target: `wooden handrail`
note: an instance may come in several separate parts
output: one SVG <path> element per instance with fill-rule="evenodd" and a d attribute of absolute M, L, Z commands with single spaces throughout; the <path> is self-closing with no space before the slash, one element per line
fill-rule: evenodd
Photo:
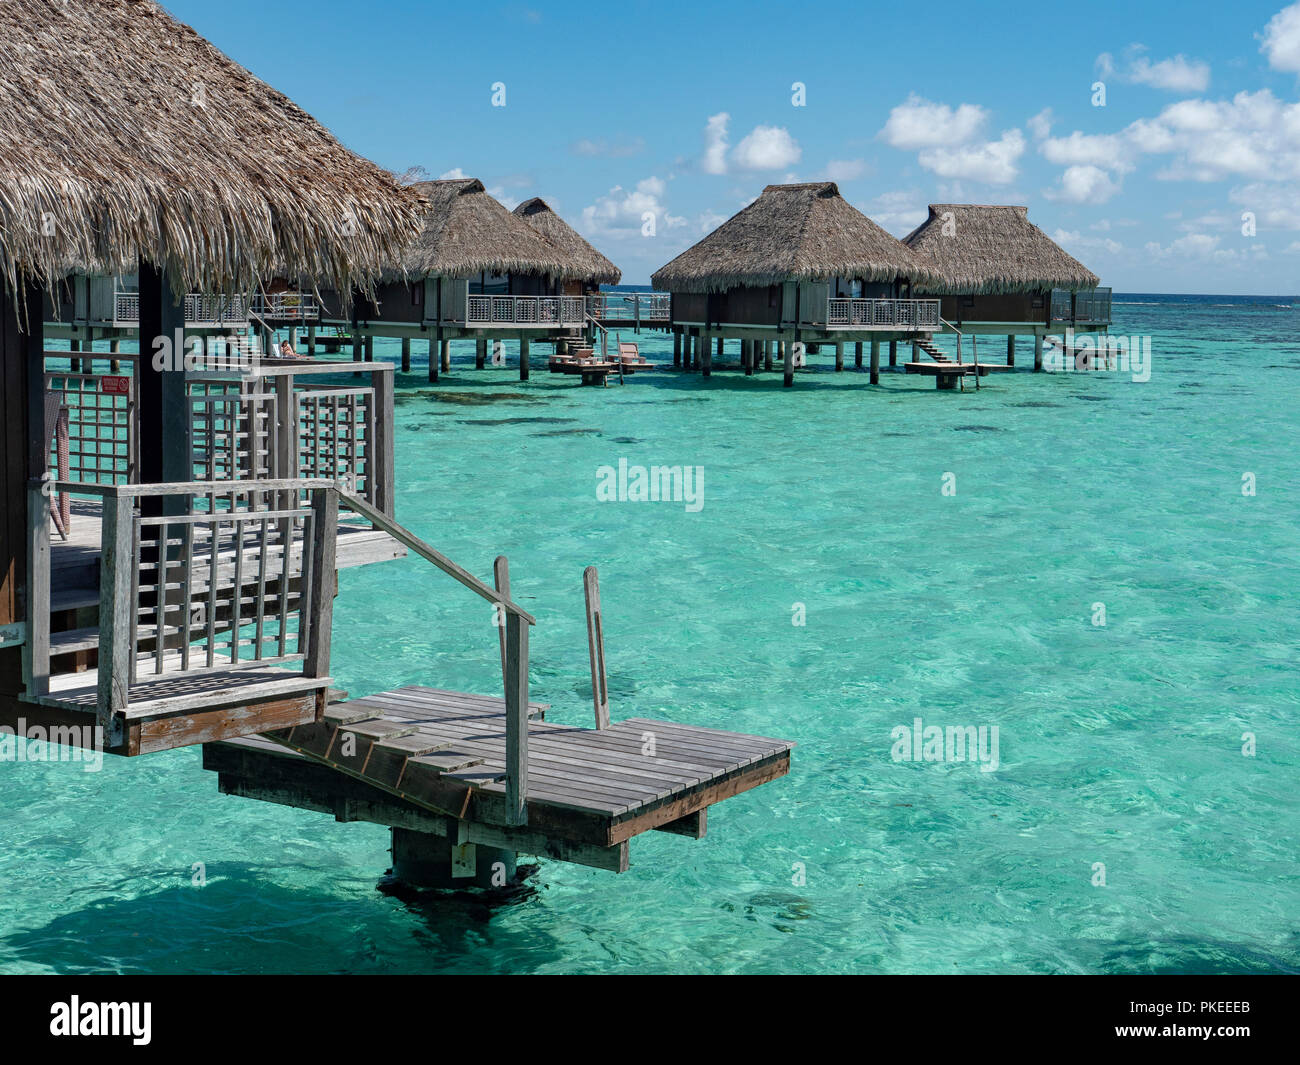
<path fill-rule="evenodd" d="M 390 517 L 378 510 L 363 498 L 335 483 L 335 488 L 343 504 L 431 563 L 437 568 L 486 600 L 499 605 L 509 614 L 515 615 L 530 625 L 536 624 L 535 618 L 504 596 L 456 564 Z"/>

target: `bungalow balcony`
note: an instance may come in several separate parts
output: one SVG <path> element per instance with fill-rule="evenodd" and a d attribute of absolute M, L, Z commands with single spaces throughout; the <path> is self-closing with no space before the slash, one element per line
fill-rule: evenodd
<path fill-rule="evenodd" d="M 940 301 L 936 299 L 893 299 L 832 297 L 827 300 L 824 326 L 829 330 L 933 331 L 940 329 Z"/>
<path fill-rule="evenodd" d="M 606 292 L 587 295 L 587 312 L 595 320 L 607 324 L 666 323 L 671 319 L 671 297 L 670 293 L 645 292 Z"/>
<path fill-rule="evenodd" d="M 320 320 L 320 305 L 314 293 L 289 291 L 274 293 L 187 293 L 183 298 L 184 317 L 187 327 L 194 329 L 244 329 L 259 319 L 270 325 L 310 324 Z M 72 280 L 71 316 L 74 322 L 114 329 L 137 329 L 140 321 L 140 296 L 131 278 L 79 276 Z"/>
<path fill-rule="evenodd" d="M 242 328 L 248 326 L 250 318 L 250 301 L 246 295 L 239 294 L 227 295 L 190 293 L 185 295 L 183 302 L 186 326 L 197 328 Z M 125 329 L 138 328 L 140 317 L 139 292 L 116 289 L 112 293 L 111 314 L 106 320 L 100 318 L 97 323 Z"/>
<path fill-rule="evenodd" d="M 1058 322 L 1092 326 L 1109 325 L 1111 321 L 1112 290 L 1108 287 L 1074 292 L 1055 288 L 1051 293 L 1050 310 L 1050 320 L 1054 323 Z"/>
<path fill-rule="evenodd" d="M 466 294 L 464 325 L 469 328 L 497 327 L 514 328 L 579 328 L 584 325 L 586 314 L 586 300 L 580 296 L 529 296 Z"/>

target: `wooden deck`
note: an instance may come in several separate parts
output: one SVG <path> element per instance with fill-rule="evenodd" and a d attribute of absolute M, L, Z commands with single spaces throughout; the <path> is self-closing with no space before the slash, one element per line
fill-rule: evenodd
<path fill-rule="evenodd" d="M 393 824 L 400 810 L 432 823 L 449 817 L 469 839 L 617 871 L 627 869 L 627 840 L 653 829 L 694 836 L 703 835 L 707 806 L 788 773 L 792 742 L 636 717 L 599 730 L 548 723 L 541 704 L 530 704 L 527 775 L 527 826 L 509 826 L 505 804 L 506 720 L 503 699 L 418 687 L 405 688 L 330 705 L 320 722 L 205 746 L 205 766 L 220 772 L 222 791 L 322 810 L 343 797 L 373 814 L 339 817 Z"/>
<path fill-rule="evenodd" d="M 73 499 L 68 541 L 64 541 L 56 532 L 51 534 L 51 608 L 54 612 L 97 606 L 100 600 L 101 513 L 102 506 L 99 500 Z M 336 558 L 337 568 L 342 569 L 404 557 L 407 550 L 386 533 L 359 522 L 340 522 Z M 200 562 L 204 556 L 200 553 L 196 557 Z"/>

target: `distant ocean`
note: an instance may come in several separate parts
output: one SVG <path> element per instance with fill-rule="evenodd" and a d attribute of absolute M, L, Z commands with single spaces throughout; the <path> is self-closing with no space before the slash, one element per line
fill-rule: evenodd
<path fill-rule="evenodd" d="M 656 833 L 632 841 L 632 870 L 623 877 L 543 860 L 528 895 L 496 909 L 468 896 L 408 904 L 374 889 L 389 862 L 385 829 L 220 794 L 195 749 L 109 762 L 98 775 L 68 765 L 0 764 L 0 972 L 1064 972 L 1300 972 L 1300 887 L 1295 850 L 1300 814 L 1300 593 L 1300 333 L 1292 296 L 1163 296 L 1117 294 L 1113 332 L 1152 338 L 1150 381 L 1110 372 L 989 376 L 979 391 L 937 392 L 930 381 L 888 372 L 874 390 L 859 372 L 836 373 L 825 348 L 787 391 L 777 375 L 647 373 L 601 390 L 548 374 L 540 351 L 527 385 L 509 368 L 474 372 L 472 344 L 455 345 L 453 372 L 428 386 L 421 349 L 397 396 L 398 517 L 484 578 L 496 553 L 509 555 L 514 593 L 534 614 L 531 689 L 555 721 L 589 725 L 591 718 L 582 568 L 600 567 L 612 715 L 658 717 L 797 740 L 791 776 L 714 807 L 703 841 Z M 356 695 L 413 683 L 493 693 L 501 683 L 496 638 L 477 599 L 415 559 L 344 571 L 335 611 L 336 683 Z M 704 507 L 596 501 L 597 467 L 619 461 L 703 467 Z M 999 728 L 998 766 L 895 759 L 896 735 L 922 726 Z M 652 361 L 671 362 L 670 342 L 650 332 L 637 338 Z M 398 343 L 378 343 L 375 356 L 397 359 Z M 206 887 L 192 886 L 195 862 L 205 863 Z"/>

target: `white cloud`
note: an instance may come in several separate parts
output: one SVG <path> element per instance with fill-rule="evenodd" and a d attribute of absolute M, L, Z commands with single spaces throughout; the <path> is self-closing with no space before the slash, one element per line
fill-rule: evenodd
<path fill-rule="evenodd" d="M 1181 54 L 1154 62 L 1145 55 L 1146 47 L 1140 44 L 1134 44 L 1125 49 L 1123 65 L 1118 64 L 1111 53 L 1102 53 L 1096 58 L 1095 67 L 1102 78 L 1117 78 L 1122 81 L 1180 93 L 1202 93 L 1208 88 L 1211 72 L 1209 64 L 1201 60 L 1191 59 Z"/>
<path fill-rule="evenodd" d="M 1112 254 L 1118 254 L 1124 251 L 1124 246 L 1119 242 L 1111 238 L 1102 238 L 1086 236 L 1077 231 L 1069 231 L 1062 229 L 1057 229 L 1052 235 L 1052 239 L 1059 244 L 1068 248 L 1072 247 L 1081 251 L 1102 251 Z"/>
<path fill-rule="evenodd" d="M 1270 66 L 1278 70 L 1289 72 L 1300 72 L 1300 4 L 1292 4 L 1274 15 L 1265 28 L 1260 51 L 1266 54 Z"/>
<path fill-rule="evenodd" d="M 983 143 L 929 148 L 919 153 L 918 160 L 923 167 L 944 178 L 968 180 L 993 184 L 1009 184 L 1019 174 L 1016 165 L 1025 148 L 1025 138 L 1017 128 L 1004 132 L 999 140 Z"/>
<path fill-rule="evenodd" d="M 987 119 L 987 112 L 975 104 L 961 104 L 955 110 L 944 104 L 930 102 L 912 93 L 904 103 L 893 108 L 879 135 L 891 146 L 903 150 L 912 150 L 966 143 L 979 134 Z"/>
<path fill-rule="evenodd" d="M 1044 195 L 1049 199 L 1058 200 L 1070 203 L 1099 205 L 1106 202 L 1119 192 L 1120 186 L 1103 170 L 1093 165 L 1075 165 L 1067 168 L 1062 175 L 1059 185 L 1056 189 L 1045 191 Z"/>
<path fill-rule="evenodd" d="M 779 127 L 759 125 L 737 145 L 732 154 L 732 162 L 741 169 L 755 171 L 780 169 L 799 163 L 802 154 L 801 149 L 787 129 Z"/>
<path fill-rule="evenodd" d="M 646 213 L 654 214 L 656 230 L 676 228 L 686 224 L 686 219 L 669 213 L 664 201 L 667 185 L 663 179 L 653 176 L 640 180 L 632 191 L 617 185 L 603 196 L 597 198 L 595 203 L 584 208 L 581 215 L 581 230 L 590 235 L 618 238 L 641 235 Z"/>
<path fill-rule="evenodd" d="M 1050 134 L 1053 121 L 1053 111 L 1049 106 L 1027 120 L 1027 126 L 1035 140 L 1045 140 Z"/>
<path fill-rule="evenodd" d="M 725 174 L 727 170 L 726 155 L 728 147 L 727 128 L 730 116 L 725 111 L 709 117 L 706 124 L 704 136 L 705 142 L 704 154 L 701 160 L 701 167 L 706 174 Z"/>
<path fill-rule="evenodd" d="M 1145 249 L 1153 258 L 1164 259 L 1206 259 L 1219 247 L 1220 237 L 1194 233 L 1174 240 L 1167 247 L 1155 241 L 1146 243 Z"/>
<path fill-rule="evenodd" d="M 826 165 L 825 174 L 827 179 L 835 182 L 853 180 L 862 176 L 866 171 L 866 163 L 860 159 L 853 160 L 832 160 Z"/>
<path fill-rule="evenodd" d="M 1257 224 L 1267 228 L 1291 230 L 1300 230 L 1300 187 L 1294 184 L 1250 183 L 1230 189 L 1229 199 L 1246 211 L 1252 211 L 1256 216 Z"/>
<path fill-rule="evenodd" d="M 440 175 L 438 180 L 445 180 L 464 179 L 469 176 L 460 168 L 455 168 Z"/>

